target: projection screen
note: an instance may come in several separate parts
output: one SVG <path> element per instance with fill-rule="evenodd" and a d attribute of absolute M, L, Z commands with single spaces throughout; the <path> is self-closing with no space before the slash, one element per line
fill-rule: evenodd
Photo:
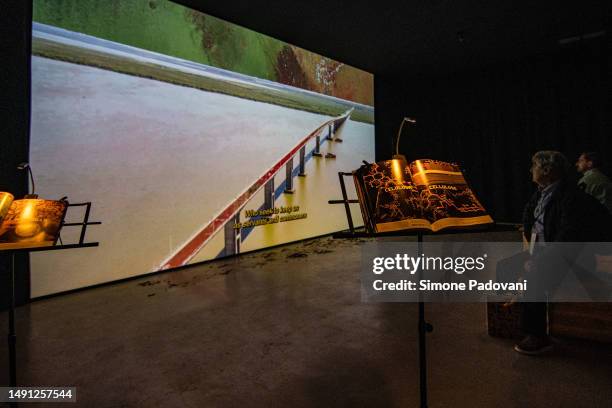
<path fill-rule="evenodd" d="M 34 0 L 32 42 L 32 112 L 30 160 L 39 196 L 53 200 L 67 195 L 69 202 L 93 202 L 91 218 L 104 224 L 88 228 L 88 241 L 100 241 L 100 247 L 31 254 L 31 297 L 36 297 L 173 268 L 347 229 L 344 207 L 328 205 L 327 200 L 340 197 L 337 172 L 357 169 L 363 160 L 374 161 L 373 75 L 342 63 L 165 0 Z M 78 229 L 65 227 L 62 232 L 63 242 L 74 240 Z M 78 210 L 70 209 L 67 222 L 83 217 Z M 359 209 L 353 208 L 357 224 L 361 224 Z"/>

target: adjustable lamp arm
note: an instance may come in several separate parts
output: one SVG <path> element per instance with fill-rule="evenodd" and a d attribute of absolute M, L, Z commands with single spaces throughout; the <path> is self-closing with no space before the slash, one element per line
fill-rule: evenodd
<path fill-rule="evenodd" d="M 396 137 L 395 154 L 396 156 L 400 156 L 399 151 L 399 142 L 401 137 L 401 133 L 403 128 L 404 123 L 408 122 L 414 124 L 416 123 L 416 120 L 412 118 L 408 117 L 404 117 L 401 123 Z"/>
<path fill-rule="evenodd" d="M 32 185 L 32 191 L 31 195 L 34 195 L 35 193 L 35 184 L 32 171 L 30 166 L 29 163 L 25 162 L 21 162 L 17 167 L 17 169 L 22 170 L 23 170 L 27 169 L 29 174 Z"/>

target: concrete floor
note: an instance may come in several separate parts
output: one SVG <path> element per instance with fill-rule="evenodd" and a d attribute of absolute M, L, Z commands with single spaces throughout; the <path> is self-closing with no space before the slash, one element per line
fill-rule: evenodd
<path fill-rule="evenodd" d="M 136 280 L 39 301 L 18 309 L 18 339 L 19 385 L 77 386 L 77 406 L 93 407 L 418 407 L 417 305 L 413 304 L 364 304 L 360 302 L 359 268 L 362 240 L 344 241 L 323 238 Z M 537 358 L 521 356 L 512 351 L 512 341 L 490 338 L 486 333 L 484 304 L 427 304 L 427 318 L 436 326 L 428 337 L 429 407 L 612 407 L 612 350 L 610 346 L 563 340 L 551 355 Z M 0 342 L 0 384 L 7 384 L 5 341 Z M 6 327 L 7 313 L 0 314 L 2 327 Z"/>

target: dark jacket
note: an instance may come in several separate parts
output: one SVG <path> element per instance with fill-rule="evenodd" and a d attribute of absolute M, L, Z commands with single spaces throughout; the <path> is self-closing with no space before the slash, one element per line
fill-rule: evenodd
<path fill-rule="evenodd" d="M 583 191 L 570 181 L 566 180 L 561 182 L 552 195 L 545 209 L 544 222 L 544 238 L 546 242 L 597 242 L 610 241 L 612 225 L 612 219 L 606 208 L 594 198 Z M 534 221 L 534 211 L 540 196 L 539 189 L 533 195 L 525 207 L 523 215 L 523 223 L 525 235 L 529 241 Z"/>

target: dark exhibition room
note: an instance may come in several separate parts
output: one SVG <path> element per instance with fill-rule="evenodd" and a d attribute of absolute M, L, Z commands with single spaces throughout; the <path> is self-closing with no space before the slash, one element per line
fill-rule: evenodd
<path fill-rule="evenodd" d="M 610 79 L 612 4 L 608 1 L 555 2 L 381 1 L 5 0 L 0 6 L 2 57 L 0 174 L 0 406 L 15 407 L 385 407 L 612 407 L 612 113 Z"/>

